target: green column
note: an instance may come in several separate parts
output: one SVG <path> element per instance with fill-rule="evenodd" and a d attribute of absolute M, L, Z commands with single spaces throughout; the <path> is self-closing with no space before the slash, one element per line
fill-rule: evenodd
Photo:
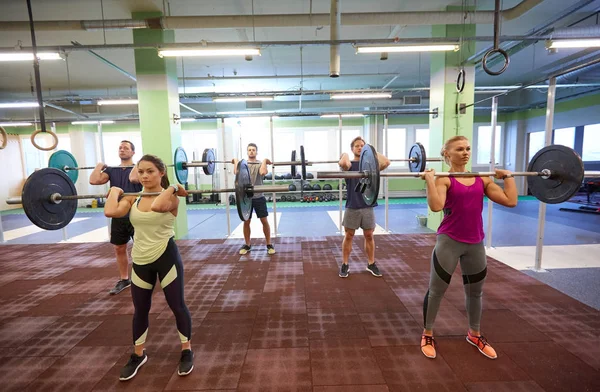
<path fill-rule="evenodd" d="M 174 115 L 180 115 L 179 105 L 178 82 L 175 58 L 160 58 L 155 49 L 135 49 L 135 60 L 141 136 L 144 152 L 158 156 L 168 165 L 173 164 L 174 150 L 181 145 L 181 129 L 179 123 L 175 124 L 172 120 Z M 173 30 L 159 30 L 137 29 L 133 31 L 134 44 L 158 44 L 175 42 Z M 175 226 L 175 234 L 177 239 L 181 238 L 187 234 L 187 213 L 185 199 L 181 198 L 178 215 Z M 134 19 L 162 16 L 161 13 L 153 12 L 147 13 L 132 13 Z M 168 168 L 168 175 L 171 183 L 177 182 L 173 168 Z"/>
<path fill-rule="evenodd" d="M 433 157 L 438 156 L 441 148 L 446 140 L 454 136 L 461 135 L 472 141 L 474 116 L 474 106 L 466 108 L 464 114 L 456 113 L 456 104 L 472 104 L 474 100 L 474 66 L 470 64 L 464 66 L 466 73 L 465 86 L 461 94 L 457 92 L 456 83 L 462 60 L 469 57 L 475 51 L 475 41 L 465 41 L 458 52 L 431 52 L 430 109 L 439 111 L 437 117 L 430 115 L 430 150 L 427 151 L 427 155 Z M 452 38 L 463 36 L 474 36 L 476 32 L 475 25 L 437 25 L 432 27 L 432 36 Z M 442 212 L 433 212 L 429 209 L 427 225 L 431 230 L 437 230 L 443 217 Z M 450 168 L 444 163 L 431 162 L 427 165 L 437 171 L 446 171 Z"/>

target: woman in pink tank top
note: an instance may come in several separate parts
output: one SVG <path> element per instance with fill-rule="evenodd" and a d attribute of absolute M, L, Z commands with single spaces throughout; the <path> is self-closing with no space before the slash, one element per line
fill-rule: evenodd
<path fill-rule="evenodd" d="M 466 299 L 466 306 L 469 328 L 466 338 L 467 342 L 478 348 L 483 355 L 491 359 L 497 358 L 497 354 L 480 332 L 483 286 L 487 271 L 486 255 L 483 240 L 484 236 L 482 215 L 484 195 L 498 204 L 509 207 L 515 207 L 517 203 L 517 192 L 514 180 L 509 171 L 496 169 L 495 178 L 504 180 L 504 189 L 499 186 L 489 177 L 435 177 L 435 171 L 431 169 L 425 172 L 422 178 L 426 180 L 428 205 L 433 212 L 444 211 L 444 217 L 438 229 L 436 244 L 432 253 L 429 289 L 424 299 L 423 309 L 424 325 L 421 341 L 421 351 L 428 358 L 436 358 L 436 345 L 433 335 L 433 325 L 442 300 L 458 262 L 460 262 Z M 446 141 L 441 151 L 441 155 L 450 167 L 449 172 L 464 172 L 471 155 L 469 140 L 463 136 L 456 136 Z"/>

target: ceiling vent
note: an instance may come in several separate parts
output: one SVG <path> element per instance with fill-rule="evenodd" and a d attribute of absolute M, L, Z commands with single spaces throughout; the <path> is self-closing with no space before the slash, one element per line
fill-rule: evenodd
<path fill-rule="evenodd" d="M 80 109 L 82 114 L 100 114 L 99 107 L 98 105 L 94 104 L 88 105 L 80 104 Z"/>
<path fill-rule="evenodd" d="M 421 105 L 421 96 L 404 96 L 404 105 Z"/>

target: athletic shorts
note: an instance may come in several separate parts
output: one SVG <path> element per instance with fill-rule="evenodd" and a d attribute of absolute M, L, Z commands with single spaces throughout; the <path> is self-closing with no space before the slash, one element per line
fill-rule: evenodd
<path fill-rule="evenodd" d="M 359 209 L 347 208 L 345 210 L 342 225 L 346 228 L 355 230 L 361 228 L 364 230 L 370 230 L 375 229 L 376 225 L 374 211 L 373 207 L 368 207 Z"/>
<path fill-rule="evenodd" d="M 256 216 L 259 218 L 263 218 L 268 216 L 268 213 L 266 199 L 263 195 L 263 197 L 252 199 L 252 205 L 250 213 L 250 218 L 252 215 L 252 211 L 256 212 Z"/>
<path fill-rule="evenodd" d="M 123 245 L 128 243 L 130 239 L 133 239 L 134 233 L 134 229 L 128 217 L 124 218 L 112 218 L 111 222 L 110 243 L 116 245 Z"/>

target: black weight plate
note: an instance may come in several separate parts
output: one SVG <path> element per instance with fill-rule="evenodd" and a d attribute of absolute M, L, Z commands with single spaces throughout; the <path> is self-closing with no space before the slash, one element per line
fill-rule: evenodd
<path fill-rule="evenodd" d="M 304 147 L 302 146 L 300 146 L 300 151 L 301 169 L 301 178 L 303 179 L 307 179 L 306 174 L 306 165 Z"/>
<path fill-rule="evenodd" d="M 68 225 L 75 215 L 77 208 L 77 200 L 64 200 L 54 203 L 49 199 L 52 194 L 58 193 L 64 196 L 77 195 L 74 184 L 66 173 L 61 170 L 53 168 L 45 168 L 34 172 L 27 179 L 24 185 L 22 193 L 22 200 L 23 208 L 27 216 L 32 223 L 41 228 L 47 230 L 58 230 L 63 228 Z"/>
<path fill-rule="evenodd" d="M 546 179 L 540 176 L 528 176 L 527 179 L 529 189 L 534 196 L 541 201 L 548 204 L 556 204 L 564 202 L 570 199 L 581 187 L 584 176 L 584 167 L 581 159 L 577 153 L 572 149 L 568 147 L 560 145 L 551 145 L 543 148 L 534 155 L 528 166 L 528 171 L 533 172 L 541 172 L 545 169 L 550 170 L 552 174 L 550 178 Z"/>
<path fill-rule="evenodd" d="M 245 160 L 240 160 L 237 167 L 237 171 L 235 179 L 235 183 L 236 203 L 239 217 L 243 221 L 250 219 L 252 204 L 252 197 L 249 196 L 247 192 L 248 187 L 251 186 L 251 180 L 249 168 Z"/>
<path fill-rule="evenodd" d="M 185 165 L 187 162 L 187 155 L 182 147 L 177 147 L 174 154 L 174 165 L 175 175 L 177 180 L 179 184 L 186 184 L 188 179 L 188 170 Z"/>
<path fill-rule="evenodd" d="M 422 144 L 417 142 L 411 148 L 409 152 L 409 159 L 416 159 L 413 161 L 408 161 L 410 172 L 424 172 L 426 168 L 426 156 L 425 149 Z"/>
<path fill-rule="evenodd" d="M 208 149 L 208 148 L 204 150 L 202 158 L 202 162 L 208 163 L 206 167 L 204 165 L 203 170 L 206 175 L 213 175 L 215 168 L 215 162 L 214 164 L 215 159 L 214 150 L 212 149 Z"/>
<path fill-rule="evenodd" d="M 367 186 L 365 190 L 362 194 L 363 199 L 367 205 L 373 205 L 377 202 L 377 198 L 379 193 L 379 187 L 380 173 L 378 160 L 376 151 L 372 145 L 366 145 L 362 150 L 359 163 L 359 172 L 367 172 L 369 176 L 363 180 L 367 180 Z"/>
<path fill-rule="evenodd" d="M 64 150 L 60 150 L 53 153 L 50 157 L 48 163 L 48 167 L 57 169 L 62 171 L 66 173 L 73 182 L 76 183 L 78 176 L 78 170 L 65 170 L 65 167 L 73 168 L 78 166 L 77 162 L 75 158 L 72 154 Z"/>
<path fill-rule="evenodd" d="M 295 164 L 292 164 L 291 166 L 291 170 L 292 178 L 295 178 L 297 174 L 297 168 Z M 296 161 L 296 150 L 293 150 L 291 154 L 291 160 L 292 162 Z"/>

